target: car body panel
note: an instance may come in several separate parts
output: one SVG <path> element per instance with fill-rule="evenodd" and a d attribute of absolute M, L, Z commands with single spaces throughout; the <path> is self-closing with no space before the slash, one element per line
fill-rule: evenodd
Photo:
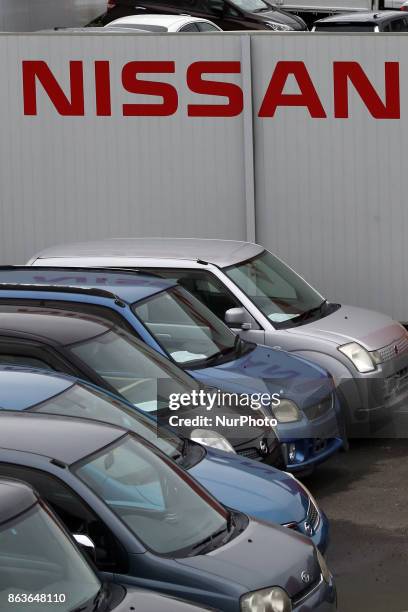
<path fill-rule="evenodd" d="M 24 428 L 24 421 L 29 428 L 36 418 L 45 432 L 53 433 L 56 443 L 65 447 L 73 442 L 66 434 L 67 423 L 76 428 L 82 427 L 89 433 L 88 425 L 83 422 L 72 424 L 75 420 L 49 416 L 21 414 L 12 416 L 0 414 L 0 425 L 6 424 L 6 429 L 0 426 L 0 472 L 3 477 L 16 464 L 40 469 L 46 473 L 57 474 L 60 481 L 65 482 L 111 531 L 119 541 L 128 558 L 129 570 L 117 577 L 122 583 L 152 588 L 166 594 L 183 596 L 199 604 L 210 605 L 227 612 L 240 612 L 239 599 L 246 592 L 262 587 L 280 586 L 295 596 L 305 590 L 300 575 L 306 570 L 313 579 L 313 583 L 320 580 L 320 572 L 313 543 L 303 536 L 292 533 L 282 527 L 268 525 L 250 519 L 243 532 L 227 543 L 209 553 L 191 557 L 164 557 L 145 550 L 137 537 L 133 535 L 103 501 L 95 494 L 69 469 L 62 469 L 45 457 L 37 440 L 39 453 L 34 454 L 20 447 L 16 434 Z M 319 583 L 320 594 L 326 605 L 331 605 L 331 610 L 335 609 L 335 583 L 330 579 L 330 583 Z M 91 423 L 99 439 L 117 436 L 118 430 L 107 425 Z M 111 430 L 110 434 L 100 433 L 98 429 Z M 6 441 L 11 438 L 15 444 Z"/>
<path fill-rule="evenodd" d="M 277 330 L 248 297 L 225 273 L 225 267 L 240 263 L 260 254 L 265 250 L 262 246 L 240 241 L 189 239 L 145 239 L 129 238 L 56 246 L 36 255 L 29 261 L 33 265 L 83 265 L 90 266 L 103 265 L 145 268 L 159 273 L 173 268 L 194 271 L 206 271 L 218 279 L 254 319 L 259 329 L 248 332 L 237 330 L 244 338 L 251 334 L 250 339 L 260 338 L 259 342 L 300 354 L 327 369 L 335 379 L 340 393 L 342 408 L 350 424 L 349 435 L 370 435 L 371 427 L 384 418 L 388 418 L 392 410 L 403 410 L 408 394 L 408 386 L 405 374 L 408 363 L 408 342 L 405 342 L 406 333 L 402 326 L 386 315 L 365 309 L 341 305 L 338 310 L 312 322 L 304 322 L 301 326 Z M 348 358 L 339 351 L 337 347 L 351 341 L 357 342 L 371 352 L 384 347 L 392 354 L 395 341 L 404 343 L 404 349 L 376 367 L 372 372 L 360 373 Z M 347 14 L 343 19 L 360 19 L 360 15 Z M 391 398 L 388 392 L 390 384 L 396 389 Z M 198 255 L 205 252 L 206 259 L 203 263 Z M 359 426 L 362 421 L 366 424 L 362 431 Z"/>
<path fill-rule="evenodd" d="M 301 533 L 305 533 L 305 523 L 309 516 L 311 500 L 298 481 L 289 475 L 274 468 L 232 453 L 227 453 L 207 446 L 203 455 L 199 461 L 187 469 L 211 494 L 228 507 L 253 516 L 257 519 L 282 524 L 290 524 Z M 78 381 L 70 377 L 52 372 L 4 366 L 0 368 L 0 409 L 21 412 L 42 402 L 70 388 Z M 321 552 L 325 552 L 328 544 L 328 521 L 324 514 L 317 509 L 320 515 L 317 525 L 309 535 Z M 84 387 L 94 390 L 94 385 L 80 382 Z M 106 393 L 107 399 L 117 400 L 115 396 Z M 134 406 L 129 404 L 134 411 L 139 412 Z M 116 403 L 116 411 L 120 409 Z M 20 389 L 24 389 L 23 396 Z"/>
<path fill-rule="evenodd" d="M 208 386 L 230 392 L 243 393 L 280 393 L 284 388 L 284 397 L 296 402 L 300 408 L 302 416 L 300 421 L 293 423 L 278 424 L 277 431 L 282 441 L 289 444 L 301 440 L 327 440 L 321 452 L 315 452 L 315 444 L 301 442 L 301 447 L 295 458 L 295 465 L 288 464 L 288 469 L 298 471 L 309 469 L 328 458 L 343 446 L 340 409 L 336 398 L 333 409 L 317 420 L 309 420 L 302 411 L 334 391 L 333 380 L 322 368 L 300 357 L 266 347 L 258 346 L 240 358 L 234 358 L 217 366 L 185 369 L 191 376 Z M 55 269 L 37 268 L 24 269 L 15 267 L 0 269 L 0 301 L 9 298 L 42 299 L 41 287 L 35 288 L 32 282 L 54 284 L 45 290 L 49 300 L 70 301 L 69 286 L 97 288 L 103 287 L 118 299 L 94 295 L 73 295 L 72 299 L 79 303 L 83 301 L 106 305 L 125 319 L 135 333 L 152 348 L 169 357 L 156 339 L 133 311 L 135 304 L 145 299 L 151 285 L 152 295 L 177 285 L 170 281 L 163 284 L 142 274 L 137 284 L 133 279 L 135 275 L 130 271 L 95 271 L 64 269 L 59 276 Z M 27 283 L 26 287 L 20 291 L 10 283 L 12 279 Z M 142 289 L 143 278 L 146 280 L 146 288 Z M 59 286 L 65 287 L 63 292 L 58 292 Z M 131 279 L 128 287 L 125 281 Z"/>

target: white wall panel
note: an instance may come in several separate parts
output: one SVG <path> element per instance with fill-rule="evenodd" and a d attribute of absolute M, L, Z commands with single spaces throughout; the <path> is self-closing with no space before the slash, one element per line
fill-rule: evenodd
<path fill-rule="evenodd" d="M 0 126 L 0 262 L 23 262 L 38 250 L 58 242 L 115 236 L 172 235 L 245 239 L 251 232 L 254 192 L 256 239 L 286 260 L 331 299 L 374 308 L 408 320 L 408 226 L 406 171 L 408 132 L 408 38 L 404 35 L 328 35 L 259 33 L 248 35 L 230 33 L 221 35 L 0 35 Z M 336 120 L 333 115 L 333 61 L 357 61 L 380 95 L 384 99 L 384 61 L 400 62 L 401 119 L 374 119 L 351 84 L 349 88 L 350 118 Z M 191 94 L 186 84 L 186 68 L 194 61 L 235 60 L 252 67 L 252 78 L 238 74 L 210 78 L 236 83 L 244 89 L 244 113 L 232 118 L 187 117 L 186 107 L 189 102 L 219 102 L 225 99 Z M 122 117 L 122 104 L 137 97 L 122 90 L 121 75 L 122 66 L 133 60 L 171 60 L 176 62 L 176 74 L 150 78 L 174 84 L 179 94 L 179 111 L 170 117 Z M 46 60 L 65 92 L 69 91 L 68 60 L 83 60 L 85 69 L 86 117 L 61 117 L 39 84 L 38 89 L 38 117 L 23 116 L 22 60 Z M 278 108 L 273 118 L 258 118 L 257 113 L 277 61 L 304 61 L 328 118 L 314 120 L 304 107 Z M 95 117 L 94 60 L 110 60 L 113 117 Z M 289 78 L 284 92 L 298 93 L 295 81 Z M 254 189 L 251 180 L 252 156 L 254 160 Z"/>
<path fill-rule="evenodd" d="M 0 245 L 0 262 L 23 261 L 42 246 L 69 240 L 128 235 L 189 235 L 223 237 L 245 237 L 245 218 L 243 150 L 243 133 L 241 117 L 227 119 L 187 117 L 187 102 L 198 102 L 198 96 L 188 92 L 185 80 L 187 67 L 193 60 L 240 59 L 240 37 L 211 37 L 188 35 L 182 37 L 164 36 L 102 36 L 91 35 L 0 36 L 0 73 L 7 76 L 0 94 L 0 111 L 3 118 L 0 143 L 1 214 L 3 229 Z M 179 109 L 175 115 L 168 117 L 122 117 L 122 104 L 136 98 L 121 88 L 121 70 L 131 60 L 175 60 L 177 74 L 146 77 L 171 83 L 179 90 Z M 86 117 L 60 117 L 40 85 L 38 89 L 38 116 L 24 117 L 23 112 L 21 61 L 33 59 L 45 59 L 67 94 L 69 90 L 68 60 L 85 60 Z M 96 117 L 93 78 L 93 61 L 110 59 L 112 86 L 112 117 Z M 229 75 L 228 80 L 240 83 L 241 75 Z"/>
<path fill-rule="evenodd" d="M 256 201 L 257 240 L 280 255 L 332 300 L 379 309 L 402 319 L 408 319 L 408 243 L 406 239 L 408 222 L 406 163 L 408 136 L 408 81 L 407 38 L 403 35 L 300 35 L 293 36 L 258 36 L 252 45 L 255 112 L 259 108 L 265 89 L 278 60 L 304 61 L 327 114 L 327 119 L 313 119 L 306 108 L 278 108 L 274 118 L 255 118 Z M 333 61 L 358 61 L 383 99 L 384 97 L 384 61 L 400 62 L 401 120 L 374 119 L 352 87 L 350 87 L 350 117 L 346 119 L 333 119 Z M 296 93 L 300 90 L 288 79 L 286 93 Z"/>

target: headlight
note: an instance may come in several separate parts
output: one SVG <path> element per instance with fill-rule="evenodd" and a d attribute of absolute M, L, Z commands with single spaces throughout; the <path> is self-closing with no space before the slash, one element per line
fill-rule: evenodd
<path fill-rule="evenodd" d="M 327 566 L 326 562 L 323 556 L 318 549 L 316 549 L 317 557 L 317 558 L 323 578 L 326 583 L 330 583 L 331 577 L 331 573 Z"/>
<path fill-rule="evenodd" d="M 338 347 L 338 350 L 348 357 L 354 365 L 358 371 L 362 373 L 366 373 L 375 370 L 375 364 L 372 359 L 369 353 L 366 349 L 356 342 L 352 342 Z"/>
<path fill-rule="evenodd" d="M 293 29 L 292 27 L 287 25 L 271 21 L 264 22 L 267 27 L 275 31 L 292 31 Z"/>
<path fill-rule="evenodd" d="M 212 447 L 223 451 L 233 453 L 237 453 L 227 439 L 216 431 L 201 429 L 196 429 L 192 431 L 190 438 L 194 441 L 203 445 Z"/>
<path fill-rule="evenodd" d="M 273 587 L 246 594 L 241 599 L 241 612 L 292 612 L 292 604 L 290 599 L 286 592 L 279 587 Z"/>
<path fill-rule="evenodd" d="M 274 415 L 278 422 L 282 423 L 286 423 L 293 422 L 301 420 L 301 414 L 297 406 L 292 400 L 282 399 L 279 405 L 273 408 Z"/>

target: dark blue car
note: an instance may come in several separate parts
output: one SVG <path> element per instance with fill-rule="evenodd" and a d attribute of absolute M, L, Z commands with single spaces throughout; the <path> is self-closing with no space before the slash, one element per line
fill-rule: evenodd
<path fill-rule="evenodd" d="M 59 374 L 14 367 L 0 367 L 0 410 L 21 411 L 60 415 L 101 421 L 129 429 L 155 445 L 185 469 L 220 501 L 227 506 L 251 515 L 260 520 L 278 523 L 309 536 L 323 554 L 328 544 L 328 520 L 318 507 L 310 492 L 292 475 L 230 453 L 203 446 L 188 439 L 182 438 L 172 431 L 158 427 L 156 421 L 131 405 L 121 401 L 111 394 L 77 379 Z"/>
<path fill-rule="evenodd" d="M 90 543 L 98 571 L 112 581 L 153 590 L 228 612 L 297 612 L 306 611 L 332 612 L 337 607 L 334 582 L 322 556 L 309 539 L 282 527 L 260 522 L 240 512 L 229 510 L 208 493 L 179 466 L 156 448 L 135 434 L 121 428 L 88 420 L 22 412 L 0 414 L 0 478 L 15 478 L 28 483 L 45 499 L 77 540 L 82 536 Z"/>
<path fill-rule="evenodd" d="M 0 269 L 0 303 L 40 303 L 49 307 L 75 305 L 76 311 L 97 313 L 125 326 L 151 347 L 160 352 L 208 387 L 231 393 L 280 395 L 280 405 L 262 407 L 263 412 L 276 417 L 279 437 L 285 444 L 287 469 L 294 472 L 306 472 L 342 448 L 344 427 L 333 381 L 327 371 L 303 358 L 281 351 L 243 341 L 236 335 L 202 303 L 174 282 L 139 273 L 98 269 L 8 267 Z M 82 290 L 71 292 L 70 287 Z"/>

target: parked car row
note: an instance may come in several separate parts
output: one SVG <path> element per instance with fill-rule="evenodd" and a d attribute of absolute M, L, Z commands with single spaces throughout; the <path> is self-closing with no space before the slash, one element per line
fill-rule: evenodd
<path fill-rule="evenodd" d="M 0 554 L 5 561 L 0 584 L 0 596 L 5 602 L 23 604 L 39 601 L 41 607 L 45 595 L 49 610 L 105 610 L 136 603 L 138 610 L 156 610 L 153 596 L 133 592 L 134 588 L 147 589 L 218 610 L 262 612 L 289 612 L 293 610 L 333 610 L 336 605 L 336 594 L 333 580 L 322 555 L 308 538 L 284 527 L 256 519 L 251 515 L 223 505 L 188 473 L 203 460 L 203 448 L 198 446 L 190 452 L 170 434 L 159 442 L 151 443 L 152 421 L 140 419 L 114 398 L 73 379 L 29 369 L 2 367 L 0 371 L 0 476 L 11 490 L 0 502 Z M 91 559 L 97 570 L 111 585 L 106 591 L 67 540 L 53 514 L 45 512 L 49 525 L 31 525 L 32 535 L 25 539 L 25 528 L 14 522 L 24 520 L 24 511 L 38 512 L 36 493 L 52 508 L 66 529 Z M 234 467 L 227 474 L 230 457 L 219 451 L 218 457 L 213 456 L 214 467 L 203 467 L 208 481 L 216 469 L 218 482 L 234 473 Z M 281 484 L 291 505 L 302 505 L 302 497 L 311 497 L 292 478 Z M 191 609 L 174 601 L 158 599 L 158 606 L 168 606 L 167 610 Z M 251 502 L 262 511 L 271 502 L 254 493 Z M 239 497 L 252 494 L 245 487 L 251 471 L 244 470 Z M 120 423 L 126 428 L 104 423 L 105 415 Z M 252 485 L 261 485 L 256 462 Z M 37 493 L 17 485 L 15 481 L 28 483 Z M 230 480 L 225 483 L 225 495 L 229 486 L 234 491 Z M 108 608 L 107 597 L 113 597 Z M 15 568 L 10 566 L 10 553 Z M 62 542 L 67 550 L 60 551 Z"/>
<path fill-rule="evenodd" d="M 197 606 L 219 610 L 248 612 L 331 611 L 337 606 L 334 581 L 323 558 L 329 539 L 328 521 L 309 491 L 293 475 L 308 473 L 343 448 L 354 431 L 370 435 L 404 405 L 407 396 L 408 338 L 405 328 L 385 315 L 328 302 L 282 261 L 258 245 L 230 240 L 152 239 L 111 240 L 54 247 L 34 256 L 27 265 L 0 267 L 0 476 L 5 498 L 21 500 L 21 512 L 14 513 L 17 501 L 0 503 L 0 555 L 12 556 L 17 571 L 1 575 L 0 601 L 23 605 L 29 600 L 40 609 L 46 595 L 50 610 L 122 610 L 128 602 L 141 610 L 187 610 Z M 45 508 L 54 535 L 37 535 L 51 544 L 26 560 L 16 536 L 26 533 L 15 524 Z M 276 404 L 242 405 L 242 397 L 279 399 Z M 209 413 L 227 418 L 220 423 L 206 425 Z M 62 546 L 68 551 L 63 559 L 52 561 Z M 237 415 L 246 419 L 245 425 L 230 425 Z M 190 399 L 173 408 L 174 396 Z M 176 411 L 185 425 L 172 424 Z"/>

